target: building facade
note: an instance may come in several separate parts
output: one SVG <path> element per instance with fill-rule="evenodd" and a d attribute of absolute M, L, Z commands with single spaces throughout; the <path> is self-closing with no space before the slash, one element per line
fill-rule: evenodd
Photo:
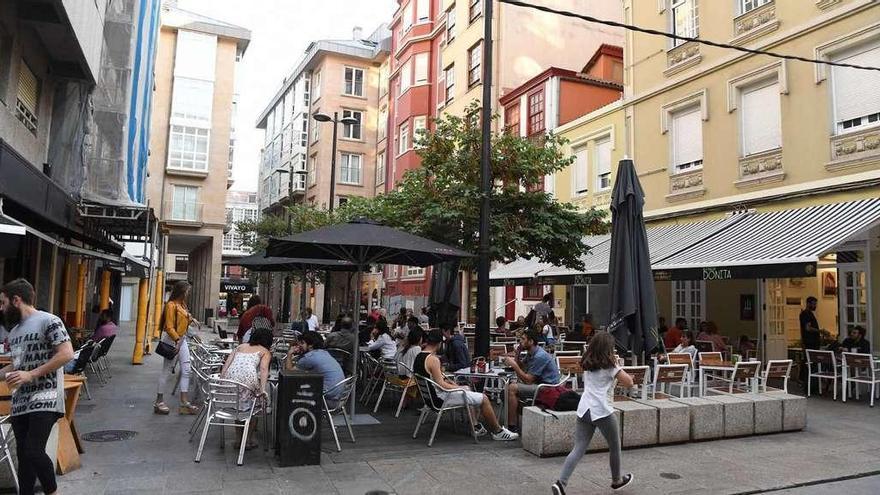
<path fill-rule="evenodd" d="M 225 260 L 237 257 L 247 256 L 252 254 L 250 249 L 246 247 L 243 235 L 237 228 L 237 223 L 243 221 L 255 221 L 260 217 L 256 192 L 242 191 L 227 191 L 226 200 L 226 226 L 222 246 L 222 255 Z"/>
<path fill-rule="evenodd" d="M 331 182 L 334 186 L 333 208 L 337 207 L 353 196 L 371 197 L 377 192 L 377 156 L 383 157 L 376 143 L 381 142 L 380 101 L 384 101 L 387 112 L 387 97 L 382 95 L 383 66 L 387 67 L 389 36 L 386 26 L 382 25 L 367 37 L 360 28 L 354 28 L 350 40 L 319 40 L 311 43 L 299 63 L 258 118 L 257 127 L 266 131 L 261 160 L 258 197 L 260 210 L 265 213 L 283 214 L 285 205 L 300 203 L 327 209 L 330 205 Z M 274 307 L 285 308 L 281 313 L 299 312 L 301 286 L 275 277 L 274 282 L 266 287 L 266 297 Z M 333 154 L 333 122 L 319 122 L 311 117 L 317 113 L 340 119 L 347 117 L 357 119 L 357 124 L 340 124 L 337 131 L 336 176 L 331 175 L 331 158 Z M 351 285 L 343 274 L 333 278 L 330 314 L 336 314 Z M 307 305 L 324 320 L 324 284 L 313 284 L 308 289 Z"/>
<path fill-rule="evenodd" d="M 225 200 L 230 180 L 229 164 L 236 62 L 244 55 L 251 33 L 243 28 L 168 5 L 163 8 L 156 65 L 156 87 L 153 104 L 150 173 L 148 196 L 153 199 L 164 236 L 160 268 L 168 270 L 167 284 L 184 277 L 193 284 L 191 311 L 197 318 L 206 320 L 214 315 L 220 286 L 222 247 L 226 218 Z M 186 272 L 177 271 L 185 266 Z"/>

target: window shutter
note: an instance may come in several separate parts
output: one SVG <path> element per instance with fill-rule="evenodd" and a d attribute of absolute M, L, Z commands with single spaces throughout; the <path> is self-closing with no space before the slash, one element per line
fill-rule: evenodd
<path fill-rule="evenodd" d="M 19 79 L 17 95 L 18 100 L 24 105 L 27 110 L 36 115 L 37 104 L 39 97 L 39 84 L 37 78 L 24 61 L 22 60 L 19 65 Z"/>
<path fill-rule="evenodd" d="M 415 56 L 415 83 L 422 83 L 427 82 L 428 78 L 428 66 L 429 60 L 428 53 L 420 53 Z"/>
<path fill-rule="evenodd" d="M 837 67 L 832 67 L 832 74 L 834 90 L 836 114 L 836 121 L 840 122 L 880 112 L 880 72 Z M 837 62 L 866 66 L 876 67 L 880 66 L 880 47 L 875 46 L 870 49 L 838 59 Z"/>
<path fill-rule="evenodd" d="M 743 152 L 745 156 L 781 147 L 780 110 L 780 98 L 778 82 L 767 86 L 747 90 L 742 93 L 742 112 L 741 119 L 743 142 Z"/>
<path fill-rule="evenodd" d="M 597 176 L 603 174 L 610 173 L 611 167 L 611 142 L 609 138 L 596 143 L 597 169 Z"/>
<path fill-rule="evenodd" d="M 586 147 L 583 147 L 575 152 L 574 170 L 575 188 L 574 195 L 578 195 L 586 193 L 588 189 L 587 173 L 588 163 L 588 151 Z"/>
<path fill-rule="evenodd" d="M 702 129 L 701 112 L 699 106 L 697 108 L 677 114 L 673 116 L 672 136 L 673 140 L 673 165 L 677 167 L 681 165 L 697 161 L 702 160 L 703 156 Z"/>

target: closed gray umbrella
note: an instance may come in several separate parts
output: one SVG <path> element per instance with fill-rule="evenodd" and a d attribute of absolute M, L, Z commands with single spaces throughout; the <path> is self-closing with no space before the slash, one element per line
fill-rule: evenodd
<path fill-rule="evenodd" d="M 459 320 L 460 304 L 461 295 L 459 279 L 459 261 L 455 260 L 441 263 L 433 266 L 429 302 L 430 324 L 435 327 L 445 324 L 455 325 Z"/>
<path fill-rule="evenodd" d="M 625 159 L 620 161 L 614 186 L 610 208 L 612 212 L 612 228 L 609 267 L 610 301 L 610 320 L 609 330 L 615 337 L 619 348 L 632 351 L 636 356 L 651 352 L 658 346 L 656 296 L 646 232 L 643 215 L 644 194 L 631 159 Z"/>

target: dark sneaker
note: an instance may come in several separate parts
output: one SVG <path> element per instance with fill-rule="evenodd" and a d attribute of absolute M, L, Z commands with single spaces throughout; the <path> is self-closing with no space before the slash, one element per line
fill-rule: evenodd
<path fill-rule="evenodd" d="M 483 437 L 489 434 L 488 430 L 485 427 L 482 423 L 477 423 L 474 429 L 474 432 L 477 437 Z"/>
<path fill-rule="evenodd" d="M 564 487 L 560 481 L 556 481 L 551 487 L 553 495 L 565 495 L 565 492 Z"/>
<path fill-rule="evenodd" d="M 620 481 L 615 483 L 612 483 L 611 488 L 614 490 L 619 490 L 629 485 L 633 481 L 634 477 L 630 472 L 622 477 Z"/>

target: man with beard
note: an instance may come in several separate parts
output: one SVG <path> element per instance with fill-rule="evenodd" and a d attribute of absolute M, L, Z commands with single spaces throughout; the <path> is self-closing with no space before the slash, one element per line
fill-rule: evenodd
<path fill-rule="evenodd" d="M 16 440 L 20 494 L 33 494 L 37 477 L 45 493 L 53 495 L 57 490 L 53 463 L 45 451 L 47 441 L 53 425 L 65 413 L 62 366 L 75 357 L 69 336 L 62 322 L 57 316 L 38 310 L 33 306 L 35 293 L 32 285 L 24 279 L 17 279 L 0 288 L 0 305 L 10 329 L 9 342 L 14 362 L 0 370 L 12 393 L 11 422 Z"/>

